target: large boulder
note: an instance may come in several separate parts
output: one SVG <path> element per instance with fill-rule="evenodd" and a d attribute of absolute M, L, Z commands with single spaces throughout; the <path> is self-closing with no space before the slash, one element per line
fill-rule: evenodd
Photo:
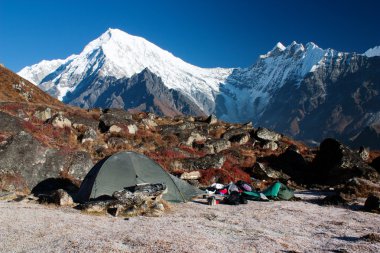
<path fill-rule="evenodd" d="M 187 171 L 205 170 L 210 169 L 221 169 L 225 161 L 225 157 L 222 155 L 216 154 L 214 155 L 207 155 L 203 157 L 199 158 L 187 158 L 179 160 L 173 161 L 171 165 L 172 168 Z"/>
<path fill-rule="evenodd" d="M 111 126 L 115 125 L 122 126 L 127 126 L 132 124 L 136 124 L 132 117 L 132 114 L 129 113 L 124 110 L 118 109 L 105 109 L 99 119 L 99 127 L 102 132 L 107 132 Z"/>
<path fill-rule="evenodd" d="M 358 152 L 353 151 L 341 143 L 334 139 L 328 138 L 323 141 L 320 145 L 319 151 L 316 156 L 314 162 L 317 175 L 321 182 L 332 185 L 343 183 L 352 178 L 357 177 L 367 179 L 375 182 L 379 179 L 379 175 L 374 168 L 370 167 L 360 156 Z"/>
<path fill-rule="evenodd" d="M 258 128 L 256 132 L 255 131 L 255 135 L 258 140 L 265 141 L 278 141 L 281 137 L 281 135 L 275 132 L 269 130 L 265 128 L 260 128 L 262 127 Z"/>
<path fill-rule="evenodd" d="M 92 128 L 89 127 L 84 133 L 81 140 L 82 143 L 87 142 L 92 142 L 96 140 L 97 136 L 97 135 L 96 131 Z"/>
<path fill-rule="evenodd" d="M 51 118 L 52 117 L 52 113 L 51 108 L 48 107 L 42 110 L 37 110 L 34 114 L 35 117 L 43 121 L 45 121 Z"/>
<path fill-rule="evenodd" d="M 18 118 L 1 111 L 0 112 L 0 131 L 3 132 L 18 132 L 22 130 L 23 129 L 22 125 L 22 121 Z"/>
<path fill-rule="evenodd" d="M 366 200 L 364 205 L 364 209 L 367 211 L 372 212 L 376 212 L 376 213 L 380 212 L 380 195 L 378 194 L 370 194 Z"/>
<path fill-rule="evenodd" d="M 222 138 L 231 142 L 240 144 L 241 145 L 245 144 L 246 143 L 250 140 L 250 134 L 247 130 L 238 128 L 236 129 L 235 130 L 234 128 L 227 131 L 223 134 Z"/>
<path fill-rule="evenodd" d="M 17 175 L 19 181 L 25 181 L 26 186 L 30 190 L 40 182 L 48 178 L 56 178 L 62 176 L 72 177 L 79 180 L 83 179 L 89 170 L 93 165 L 91 158 L 88 153 L 81 151 L 64 152 L 56 149 L 52 149 L 44 146 L 28 133 L 22 131 L 8 140 L 0 148 L 0 171 L 2 172 L 0 176 L 0 181 L 10 177 L 8 175 Z M 13 178 L 14 179 L 8 182 L 15 185 L 18 181 Z"/>
<path fill-rule="evenodd" d="M 71 121 L 67 118 L 61 113 L 59 113 L 55 115 L 49 120 L 50 122 L 54 127 L 61 128 L 69 127 L 69 129 L 72 125 Z"/>
<path fill-rule="evenodd" d="M 215 154 L 213 153 L 218 153 L 231 147 L 231 142 L 227 140 L 223 139 L 219 139 L 217 140 L 207 140 L 205 144 L 205 148 L 209 151 L 209 153 Z"/>
<path fill-rule="evenodd" d="M 265 163 L 256 162 L 252 169 L 250 174 L 254 177 L 261 180 L 267 180 L 271 179 L 276 180 L 287 181 L 290 177 L 281 171 L 275 170 L 270 167 L 269 166 L 264 164 Z"/>

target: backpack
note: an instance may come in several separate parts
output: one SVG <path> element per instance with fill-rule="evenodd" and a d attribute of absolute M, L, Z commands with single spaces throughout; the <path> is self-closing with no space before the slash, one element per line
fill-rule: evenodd
<path fill-rule="evenodd" d="M 224 203 L 231 205 L 239 205 L 240 203 L 240 195 L 239 193 L 234 191 L 235 192 L 232 192 L 229 196 L 224 199 Z"/>

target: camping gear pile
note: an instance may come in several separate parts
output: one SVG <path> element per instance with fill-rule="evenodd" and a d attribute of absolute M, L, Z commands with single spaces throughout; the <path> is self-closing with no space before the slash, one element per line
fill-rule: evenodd
<path fill-rule="evenodd" d="M 294 196 L 294 191 L 290 189 L 285 185 L 278 181 L 274 183 L 263 191 L 256 191 L 251 185 L 244 181 L 240 180 L 235 183 L 231 183 L 226 185 L 215 183 L 206 189 L 206 193 L 210 196 L 208 198 L 213 195 L 218 196 L 224 197 L 221 202 L 221 203 L 233 205 L 246 204 L 248 200 L 264 201 L 273 200 L 291 200 Z M 208 201 L 209 205 L 210 203 L 209 199 Z"/>

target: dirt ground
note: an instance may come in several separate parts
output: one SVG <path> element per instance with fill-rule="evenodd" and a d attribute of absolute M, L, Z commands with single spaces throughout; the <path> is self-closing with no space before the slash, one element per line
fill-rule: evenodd
<path fill-rule="evenodd" d="M 250 202 L 245 205 L 234 206 L 222 205 L 210 206 L 203 204 L 204 200 L 174 205 L 170 212 L 161 217 L 135 217 L 127 219 L 120 217 L 88 215 L 72 208 L 60 208 L 29 203 L 0 201 L 0 252 L 7 252 L 380 252 L 380 243 L 376 240 L 366 240 L 361 237 L 369 234 L 380 235 L 380 215 L 345 208 L 316 205 L 313 200 L 323 197 L 315 193 L 303 192 L 296 195 L 304 200 L 298 201 Z"/>

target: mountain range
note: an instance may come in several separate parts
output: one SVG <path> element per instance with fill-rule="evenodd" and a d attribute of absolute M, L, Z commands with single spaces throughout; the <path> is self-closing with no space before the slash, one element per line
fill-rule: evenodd
<path fill-rule="evenodd" d="M 380 47 L 371 48 L 363 54 L 340 52 L 333 49 L 323 49 L 311 42 L 305 45 L 294 42 L 287 46 L 277 43 L 272 50 L 262 55 L 248 68 L 202 68 L 189 64 L 141 37 L 133 36 L 117 29 L 109 29 L 98 38 L 89 43 L 80 54 L 61 60 L 43 61 L 32 66 L 23 68 L 18 74 L 37 85 L 42 89 L 65 103 L 86 108 L 123 108 L 129 110 L 147 111 L 169 116 L 184 114 L 201 115 L 215 114 L 219 119 L 230 122 L 252 122 L 257 126 L 264 126 L 305 141 L 317 143 L 324 138 L 332 136 L 352 145 L 364 145 L 380 149 L 379 135 L 380 129 Z"/>

